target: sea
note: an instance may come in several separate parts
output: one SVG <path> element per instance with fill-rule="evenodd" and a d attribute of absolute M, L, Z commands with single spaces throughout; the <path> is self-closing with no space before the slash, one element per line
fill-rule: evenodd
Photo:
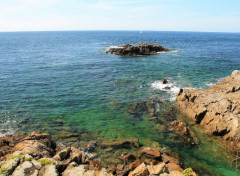
<path fill-rule="evenodd" d="M 219 146 L 200 132 L 199 133 L 201 143 L 193 147 L 183 145 L 177 139 L 161 127 L 172 121 L 167 119 L 171 114 L 171 108 L 175 103 L 176 96 L 180 88 L 189 89 L 193 88 L 200 89 L 205 89 L 219 82 L 233 71 L 240 69 L 240 33 L 177 32 L 140 31 L 60 31 L 58 32 L 0 32 L 0 136 L 11 133 L 22 132 L 29 132 L 37 130 L 53 134 L 58 141 L 64 140 L 63 132 L 67 132 L 78 139 L 83 140 L 82 134 L 93 135 L 110 140 L 137 137 L 143 145 L 147 141 L 155 141 L 166 147 L 180 154 L 186 167 L 192 167 L 200 170 L 201 175 L 220 175 L 233 176 L 239 174 Z M 104 52 L 110 47 L 126 44 L 137 44 L 139 43 L 154 43 L 159 44 L 171 50 L 171 52 L 148 56 L 124 57 L 108 54 Z M 160 83 L 163 78 L 167 78 L 170 89 L 164 89 L 166 85 Z M 150 119 L 154 116 L 163 120 L 157 124 Z M 148 113 L 153 106 L 156 113 Z M 197 129 L 196 125 L 191 125 Z"/>

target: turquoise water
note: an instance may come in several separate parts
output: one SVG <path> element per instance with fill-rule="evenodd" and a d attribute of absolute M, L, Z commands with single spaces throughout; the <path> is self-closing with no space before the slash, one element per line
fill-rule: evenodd
<path fill-rule="evenodd" d="M 90 31 L 80 32 L 34 32 L 0 33 L 0 125 L 0 134 L 11 132 L 41 130 L 56 134 L 63 131 L 76 134 L 93 133 L 108 139 L 116 139 L 136 136 L 142 141 L 147 139 L 156 141 L 169 147 L 183 155 L 187 166 L 193 164 L 202 168 L 206 167 L 216 175 L 238 175 L 229 165 L 224 155 L 219 155 L 219 148 L 212 144 L 211 139 L 202 142 L 199 146 L 191 148 L 184 146 L 171 138 L 171 134 L 164 133 L 160 124 L 156 124 L 148 119 L 155 115 L 162 119 L 163 124 L 170 123 L 171 119 L 164 115 L 165 108 L 171 103 L 178 88 L 182 87 L 186 88 L 190 87 L 204 89 L 217 82 L 222 78 L 230 74 L 234 69 L 240 69 L 240 34 L 234 33 L 201 33 L 179 32 L 145 32 L 141 33 L 134 31 Z M 122 57 L 111 55 L 105 53 L 106 47 L 128 43 L 136 44 L 142 42 L 151 42 L 160 44 L 174 52 L 144 57 Z M 174 85 L 174 91 L 164 91 L 160 89 L 158 81 L 165 77 Z M 159 110 L 156 114 L 146 113 L 147 110 L 143 102 L 153 102 L 154 108 Z M 140 103 L 141 107 L 137 109 L 138 113 L 131 113 L 131 108 Z M 78 139 L 81 139 L 81 134 Z"/>

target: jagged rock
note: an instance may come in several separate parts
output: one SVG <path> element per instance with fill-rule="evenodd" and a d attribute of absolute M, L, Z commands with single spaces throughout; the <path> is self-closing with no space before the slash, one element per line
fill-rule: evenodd
<path fill-rule="evenodd" d="M 122 45 L 115 48 L 111 48 L 105 52 L 108 53 L 123 56 L 134 56 L 145 55 L 149 55 L 158 54 L 160 52 L 165 52 L 169 51 L 168 49 L 161 46 L 161 45 L 150 43 L 141 43 L 139 44 L 134 46 L 132 45 L 126 44 L 128 45 Z"/>
<path fill-rule="evenodd" d="M 25 136 L 23 133 L 17 133 L 13 135 L 6 135 L 2 137 L 0 137 L 0 161 L 6 159 L 6 155 L 10 153 L 11 153 L 12 150 L 16 144 L 22 140 Z"/>
<path fill-rule="evenodd" d="M 57 163 L 57 169 L 59 172 L 63 172 L 68 166 L 72 161 L 71 159 L 65 159 L 67 160 L 59 161 Z"/>
<path fill-rule="evenodd" d="M 234 140 L 239 142 L 240 138 L 240 103 L 239 99 L 240 95 L 240 71 L 236 70 L 229 76 L 222 80 L 222 82 L 215 85 L 208 89 L 199 91 L 194 89 L 190 90 L 184 90 L 180 92 L 176 100 L 179 107 L 188 117 L 192 119 L 197 123 L 205 127 L 207 133 L 219 136 L 223 136 L 227 140 Z"/>
<path fill-rule="evenodd" d="M 126 148 L 135 147 L 139 147 L 139 142 L 137 138 L 131 138 L 133 139 L 129 139 L 117 141 L 109 141 L 100 143 L 99 146 L 103 148 L 111 147 L 116 148 Z"/>
<path fill-rule="evenodd" d="M 162 161 L 163 159 L 164 163 L 168 164 L 169 163 L 173 163 L 178 164 L 179 163 L 178 159 L 171 157 L 165 154 L 162 155 Z"/>
<path fill-rule="evenodd" d="M 39 176 L 58 176 L 58 173 L 55 165 L 51 164 L 47 164 L 49 165 L 44 165 L 39 172 Z"/>
<path fill-rule="evenodd" d="M 189 130 L 186 126 L 186 124 L 180 121 L 175 120 L 170 124 L 170 128 L 171 126 L 173 130 L 178 132 L 183 135 L 188 136 L 189 136 Z"/>
<path fill-rule="evenodd" d="M 168 82 L 166 78 L 164 78 L 161 80 L 162 84 L 167 84 L 167 82 Z"/>
<path fill-rule="evenodd" d="M 96 161 L 91 161 L 89 166 L 89 170 L 92 170 L 99 171 L 103 168 L 99 161 L 95 160 Z"/>
<path fill-rule="evenodd" d="M 152 148 L 147 147 L 143 148 L 140 152 L 141 155 L 145 155 L 147 157 L 155 159 L 160 159 L 161 158 L 161 154 L 158 148 Z"/>
<path fill-rule="evenodd" d="M 159 174 L 164 172 L 165 170 L 165 163 L 160 163 L 156 165 L 151 165 L 147 166 L 148 171 L 150 175 L 159 175 Z"/>
<path fill-rule="evenodd" d="M 166 164 L 166 166 L 169 172 L 173 171 L 177 171 L 182 172 L 183 170 L 178 164 L 174 163 L 170 163 Z"/>
<path fill-rule="evenodd" d="M 82 164 L 86 164 L 89 163 L 89 159 L 86 154 L 82 153 L 81 162 Z"/>
<path fill-rule="evenodd" d="M 41 166 L 42 167 L 41 163 L 33 159 L 32 161 L 31 161 L 33 165 L 34 165 L 36 169 L 40 170 Z"/>
<path fill-rule="evenodd" d="M 145 164 L 143 162 L 142 164 L 138 166 L 135 170 L 129 173 L 129 176 L 148 176 L 149 174 L 148 170 Z"/>
<path fill-rule="evenodd" d="M 57 153 L 53 158 L 53 159 L 61 161 L 65 159 L 66 159 L 66 158 L 69 154 L 71 150 L 70 151 L 70 147 L 67 147 Z"/>
<path fill-rule="evenodd" d="M 82 159 L 83 153 L 78 149 L 74 147 L 71 147 L 70 159 L 75 162 L 79 164 L 82 163 Z M 84 163 L 86 159 L 85 160 L 85 156 L 83 159 L 84 159 L 83 163 Z"/>
<path fill-rule="evenodd" d="M 125 162 L 133 161 L 137 158 L 135 156 L 131 154 L 127 154 L 127 155 L 119 157 L 121 160 Z"/>
<path fill-rule="evenodd" d="M 118 164 L 117 167 L 121 172 L 125 167 L 126 166 L 122 164 Z"/>
<path fill-rule="evenodd" d="M 97 146 L 97 143 L 94 141 L 90 141 L 92 142 L 81 142 L 81 150 L 85 151 L 86 152 L 92 152 L 90 153 L 94 152 Z"/>
<path fill-rule="evenodd" d="M 29 154 L 34 157 L 37 158 L 45 157 L 49 157 L 53 156 L 54 152 L 54 150 L 56 147 L 56 145 L 54 141 L 52 141 L 51 136 L 48 134 L 42 134 L 39 132 L 33 132 L 32 134 L 26 137 L 19 143 L 14 147 L 13 151 L 20 151 L 24 153 Z"/>
<path fill-rule="evenodd" d="M 13 173 L 12 176 L 27 176 L 25 175 L 30 176 L 38 176 L 38 171 L 35 167 L 32 162 L 28 161 L 26 161 L 24 162 L 17 167 Z"/>
<path fill-rule="evenodd" d="M 120 171 L 119 170 L 116 166 L 113 165 L 108 168 L 108 173 L 110 173 L 114 175 L 120 175 Z"/>
<path fill-rule="evenodd" d="M 125 167 L 122 175 L 125 176 L 126 176 L 130 173 L 129 172 L 138 167 L 141 163 L 141 161 L 139 160 L 137 160 L 131 163 L 127 166 Z"/>
<path fill-rule="evenodd" d="M 0 170 L 0 174 L 2 174 L 4 176 L 4 175 L 8 175 L 12 174 L 12 173 L 18 165 L 20 162 L 20 158 L 18 157 L 14 157 L 16 158 L 9 159 L 6 161 L 5 161 Z"/>

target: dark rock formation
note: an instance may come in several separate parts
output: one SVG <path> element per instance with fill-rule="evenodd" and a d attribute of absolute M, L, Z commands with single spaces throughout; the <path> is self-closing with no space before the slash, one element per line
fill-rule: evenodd
<path fill-rule="evenodd" d="M 147 55 L 151 55 L 158 54 L 160 52 L 166 52 L 170 51 L 168 49 L 161 46 L 161 45 L 150 43 L 141 43 L 139 44 L 134 46 L 129 44 L 125 45 L 118 46 L 117 48 L 111 48 L 105 52 L 108 53 L 123 56 L 134 56 Z"/>
<path fill-rule="evenodd" d="M 205 127 L 207 132 L 207 133 L 219 136 L 223 136 L 224 139 L 229 140 L 237 141 L 235 144 L 240 147 L 240 100 L 240 71 L 236 71 L 232 72 L 232 75 L 225 78 L 221 83 L 217 84 L 210 88 L 205 90 L 200 91 L 195 89 L 189 90 L 181 90 L 176 100 L 179 107 L 186 115 L 197 123 Z"/>

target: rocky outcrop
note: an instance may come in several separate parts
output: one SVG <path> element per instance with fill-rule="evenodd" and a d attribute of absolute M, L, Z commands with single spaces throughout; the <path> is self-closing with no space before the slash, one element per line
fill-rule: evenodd
<path fill-rule="evenodd" d="M 16 133 L 18 134 L 10 135 L 6 135 L 2 137 L 0 137 L 0 161 L 4 160 L 6 159 L 6 155 L 10 153 L 16 144 L 20 142 L 25 136 L 23 133 Z"/>
<path fill-rule="evenodd" d="M 123 56 L 132 56 L 149 55 L 158 54 L 160 52 L 166 52 L 170 51 L 168 49 L 161 46 L 161 45 L 150 43 L 141 43 L 139 44 L 134 46 L 132 45 L 126 44 L 128 45 L 123 45 L 113 48 L 111 48 L 105 52 L 108 53 Z"/>
<path fill-rule="evenodd" d="M 179 164 L 178 160 L 160 152 L 160 148 L 154 148 L 144 147 L 138 150 L 139 144 L 137 138 L 127 139 L 126 140 L 101 142 L 102 143 L 97 144 L 103 151 L 105 147 L 120 148 L 118 147 L 126 148 L 133 147 L 139 151 L 133 154 L 129 154 L 125 152 L 121 154 L 120 159 L 123 163 L 118 163 L 109 167 L 107 171 L 103 166 L 100 160 L 90 160 L 87 154 L 77 148 L 70 146 L 56 145 L 56 143 L 52 140 L 51 135 L 38 132 L 33 132 L 28 136 L 19 141 L 13 149 L 13 153 L 7 155 L 5 161 L 0 162 L 0 176 L 53 176 L 69 176 L 67 175 L 76 176 L 82 175 L 85 176 L 104 176 L 121 175 L 125 176 L 129 175 L 134 176 L 143 176 L 164 174 L 168 175 L 175 171 L 179 171 L 180 175 L 183 170 Z"/>
<path fill-rule="evenodd" d="M 13 149 L 13 151 L 20 151 L 24 153 L 29 154 L 37 158 L 37 159 L 43 157 L 49 157 L 53 156 L 55 151 L 56 145 L 56 143 L 52 140 L 50 135 L 49 134 L 41 133 L 39 131 L 31 133 L 29 136 L 28 136 L 22 139 L 21 142 L 16 145 Z"/>
<path fill-rule="evenodd" d="M 235 144 L 239 145 L 240 133 L 240 75 L 240 71 L 237 70 L 232 72 L 231 76 L 229 76 L 222 80 L 222 82 L 215 85 L 208 89 L 204 90 L 198 90 L 194 89 L 190 90 L 180 90 L 176 101 L 179 107 L 189 118 L 193 120 L 197 123 L 205 127 L 207 133 L 219 136 L 223 136 L 224 139 L 228 140 L 239 141 Z"/>

